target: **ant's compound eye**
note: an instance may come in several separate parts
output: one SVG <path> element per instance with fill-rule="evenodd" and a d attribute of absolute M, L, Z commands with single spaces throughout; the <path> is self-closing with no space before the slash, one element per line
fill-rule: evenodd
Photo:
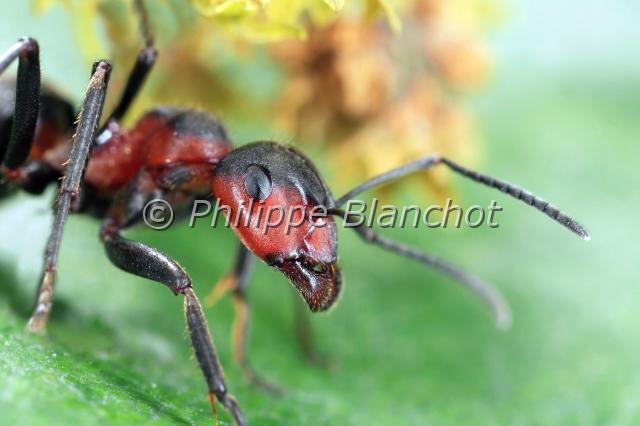
<path fill-rule="evenodd" d="M 245 171 L 244 180 L 245 192 L 251 197 L 259 201 L 263 200 L 270 194 L 272 187 L 271 177 L 268 171 L 263 167 L 256 165 L 250 165 Z"/>

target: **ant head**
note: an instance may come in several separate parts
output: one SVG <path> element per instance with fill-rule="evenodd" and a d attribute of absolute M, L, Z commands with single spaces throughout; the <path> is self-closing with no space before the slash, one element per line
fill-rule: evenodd
<path fill-rule="evenodd" d="M 337 266 L 337 238 L 335 222 L 322 211 L 334 205 L 333 197 L 309 159 L 291 147 L 272 142 L 257 142 L 237 149 L 224 156 L 215 170 L 212 186 L 213 192 L 218 199 L 228 221 L 245 246 L 257 256 L 286 275 L 302 294 L 313 312 L 328 309 L 335 301 L 339 293 L 341 282 L 340 272 Z"/>

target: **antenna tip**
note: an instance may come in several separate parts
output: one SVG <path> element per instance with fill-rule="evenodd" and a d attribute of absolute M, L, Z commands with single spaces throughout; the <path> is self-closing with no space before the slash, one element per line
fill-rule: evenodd
<path fill-rule="evenodd" d="M 510 330 L 512 326 L 513 322 L 512 316 L 511 309 L 507 302 L 500 298 L 496 300 L 496 303 L 491 307 L 494 313 L 495 319 L 495 323 L 498 330 L 505 332 Z"/>
<path fill-rule="evenodd" d="M 570 217 L 560 212 L 554 219 L 561 224 L 579 236 L 582 240 L 589 241 L 591 238 L 591 236 L 587 229 L 578 222 Z"/>
<path fill-rule="evenodd" d="M 496 318 L 496 325 L 497 329 L 503 332 L 506 332 L 510 330 L 512 326 L 513 322 L 512 321 L 512 317 L 510 311 L 505 311 L 500 313 L 499 313 Z"/>
<path fill-rule="evenodd" d="M 587 241 L 591 240 L 591 236 L 589 232 L 583 226 L 578 223 L 574 221 L 572 229 L 582 240 Z"/>

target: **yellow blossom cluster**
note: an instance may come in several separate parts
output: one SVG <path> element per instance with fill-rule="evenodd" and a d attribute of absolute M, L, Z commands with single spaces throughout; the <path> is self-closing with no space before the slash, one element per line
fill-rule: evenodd
<path fill-rule="evenodd" d="M 486 80 L 491 68 L 491 61 L 484 42 L 486 32 L 499 18 L 500 5 L 492 0 L 232 0 L 145 0 L 145 5 L 161 51 L 160 61 L 142 100 L 136 104 L 137 112 L 154 104 L 171 102 L 197 106 L 231 115 L 235 109 L 247 110 L 274 123 L 274 132 L 287 135 L 298 144 L 313 144 L 325 151 L 336 174 L 347 186 L 423 155 L 435 152 L 451 156 L 467 164 L 472 163 L 477 151 L 478 139 L 473 118 L 465 106 L 470 90 L 479 86 Z M 33 0 L 34 9 L 40 13 L 59 3 L 68 9 L 72 17 L 81 48 L 87 59 L 106 55 L 127 69 L 141 43 L 132 0 Z M 266 57 L 266 63 L 282 74 L 268 99 L 254 99 L 241 89 L 226 63 L 252 62 L 258 54 Z M 420 186 L 418 191 L 443 189 L 447 182 L 439 172 L 413 177 Z"/>

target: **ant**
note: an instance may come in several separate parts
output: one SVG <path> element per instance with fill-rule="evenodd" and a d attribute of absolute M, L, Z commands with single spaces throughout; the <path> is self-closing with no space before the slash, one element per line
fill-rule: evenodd
<path fill-rule="evenodd" d="M 234 294 L 237 325 L 234 329 L 234 352 L 248 376 L 257 380 L 245 358 L 248 305 L 245 292 L 252 262 L 256 256 L 284 274 L 298 290 L 312 312 L 323 311 L 334 305 L 341 289 L 341 274 L 337 264 L 337 237 L 335 215 L 350 223 L 351 215 L 340 207 L 364 191 L 412 173 L 441 165 L 484 185 L 495 188 L 537 209 L 584 239 L 591 238 L 584 227 L 541 198 L 513 184 L 467 169 L 444 157 L 431 155 L 372 178 L 336 199 L 309 158 L 294 148 L 276 142 L 262 141 L 235 148 L 221 122 L 204 111 L 171 107 L 159 107 L 148 112 L 128 131 L 117 124 L 127 112 L 156 61 L 157 54 L 141 1 L 136 1 L 145 43 L 131 71 L 118 103 L 101 128 L 100 122 L 111 70 L 110 64 L 103 60 L 95 62 L 77 121 L 71 104 L 51 90 L 41 87 L 38 43 L 32 38 L 22 38 L 0 57 L 0 74 L 17 58 L 18 66 L 15 88 L 4 81 L 0 87 L 0 171 L 5 187 L 19 188 L 37 195 L 55 181 L 59 189 L 54 206 L 54 219 L 44 256 L 44 263 L 34 311 L 27 325 L 29 331 L 43 333 L 51 310 L 58 254 L 64 226 L 70 212 L 88 214 L 102 219 L 100 237 L 110 261 L 120 269 L 165 285 L 175 294 L 184 296 L 184 310 L 191 343 L 208 389 L 208 396 L 215 414 L 215 401 L 222 404 L 239 426 L 247 424 L 238 403 L 228 390 L 202 308 L 185 270 L 169 256 L 143 243 L 125 238 L 121 231 L 141 222 L 144 207 L 150 200 L 161 199 L 176 207 L 186 205 L 201 197 L 214 197 L 234 215 L 240 213 L 247 221 L 231 225 L 241 242 L 235 266 L 213 293 L 231 289 Z M 509 325 L 510 310 L 499 294 L 481 280 L 438 258 L 379 235 L 363 224 L 352 227 L 366 241 L 444 272 L 476 294 L 490 307 L 500 325 Z M 309 219 L 291 232 L 285 232 L 284 224 L 271 229 L 269 236 L 263 233 L 252 209 L 242 209 L 254 201 L 259 206 L 303 207 L 305 217 L 316 206 L 326 207 L 326 215 L 314 221 Z"/>

